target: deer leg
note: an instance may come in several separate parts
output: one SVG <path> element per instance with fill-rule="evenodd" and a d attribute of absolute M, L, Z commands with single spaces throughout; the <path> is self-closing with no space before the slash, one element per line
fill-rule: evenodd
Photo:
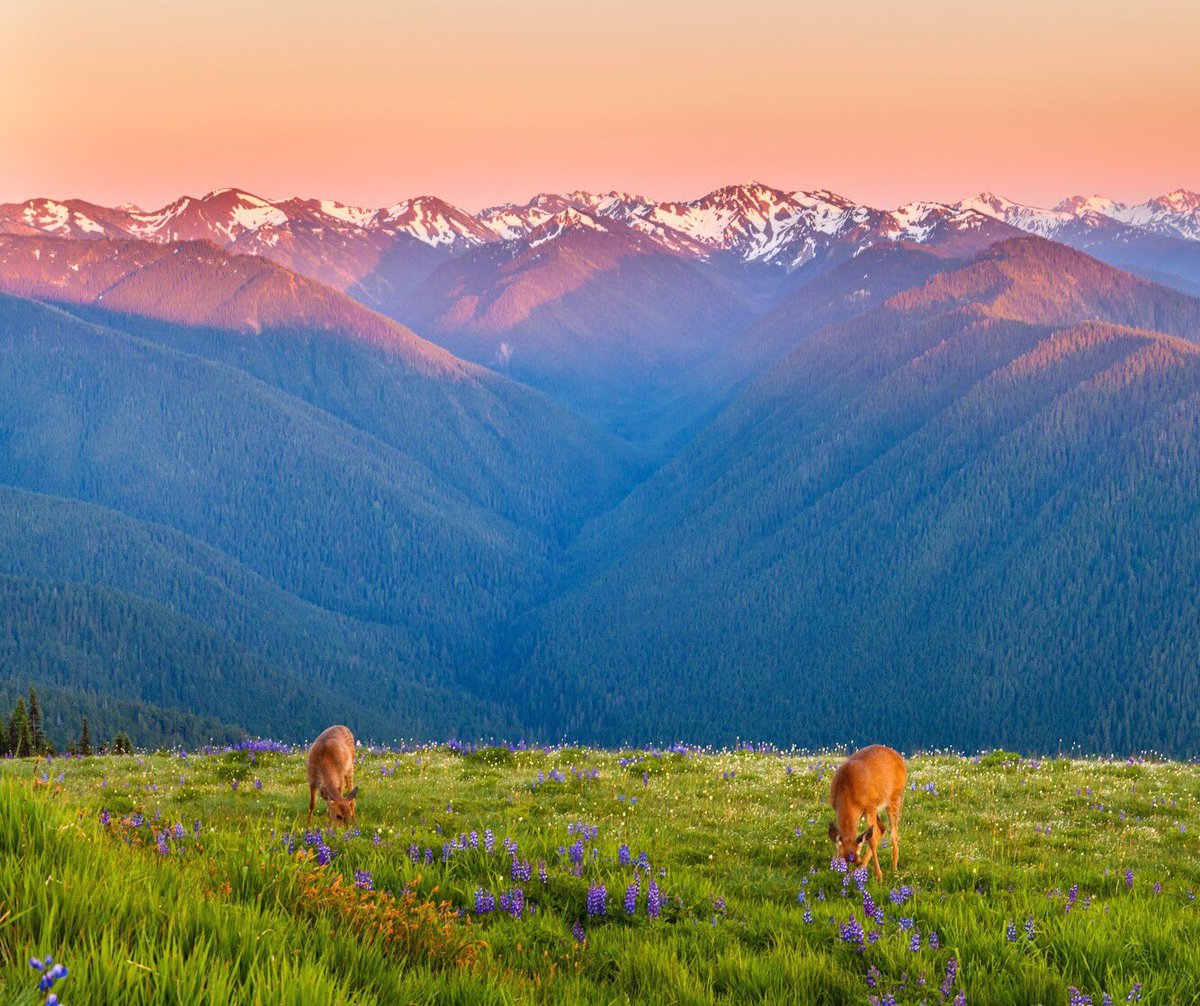
<path fill-rule="evenodd" d="M 899 848 L 899 840 L 898 835 L 900 818 L 902 806 L 902 798 L 898 798 L 891 803 L 888 810 L 892 850 L 893 871 L 898 870 Z"/>
<path fill-rule="evenodd" d="M 311 827 L 313 811 L 315 806 L 316 791 L 315 787 L 310 786 L 310 801 L 308 814 L 307 825 Z"/>
<path fill-rule="evenodd" d="M 878 856 L 878 844 L 882 829 L 878 822 L 878 814 L 872 814 L 869 820 L 870 829 L 868 838 L 869 854 L 868 858 L 872 861 L 876 877 L 880 882 L 884 879 Z"/>

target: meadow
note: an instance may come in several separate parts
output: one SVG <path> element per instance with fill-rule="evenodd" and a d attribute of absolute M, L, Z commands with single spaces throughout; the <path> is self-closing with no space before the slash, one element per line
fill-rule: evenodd
<path fill-rule="evenodd" d="M 0 762 L 0 1002 L 27 1006 L 47 1001 L 29 959 L 50 956 L 67 970 L 50 992 L 66 1006 L 169 1004 L 634 1003 L 1160 1003 L 1200 1002 L 1200 866 L 1196 854 L 1200 766 L 1174 762 L 924 754 L 911 758 L 897 874 L 885 850 L 883 884 L 830 861 L 828 785 L 839 755 L 746 749 L 732 751 L 473 748 L 458 744 L 358 751 L 358 823 L 350 830 L 333 831 L 321 803 L 309 829 L 303 750 L 253 741 L 236 749 Z"/>

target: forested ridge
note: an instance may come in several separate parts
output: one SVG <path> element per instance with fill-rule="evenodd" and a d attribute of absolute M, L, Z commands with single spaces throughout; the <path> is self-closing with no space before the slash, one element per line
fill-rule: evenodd
<path fill-rule="evenodd" d="M 0 702 L 33 686 L 58 702 L 72 731 L 84 714 L 108 737 L 130 716 L 135 743 L 175 743 L 247 732 L 297 739 L 343 719 L 371 738 L 523 735 L 616 743 L 761 739 L 809 746 L 880 739 L 899 745 L 1200 752 L 1198 564 L 1200 538 L 1200 303 L 1050 242 L 1024 237 L 1001 242 L 971 259 L 900 246 L 874 248 L 805 281 L 736 337 L 726 332 L 686 366 L 656 412 L 671 429 L 655 458 L 631 448 L 532 389 L 456 358 L 315 283 L 196 244 L 145 255 L 138 242 L 57 242 L 64 260 L 33 275 L 5 273 L 0 316 Z M 580 374 L 607 363 L 583 353 Z"/>

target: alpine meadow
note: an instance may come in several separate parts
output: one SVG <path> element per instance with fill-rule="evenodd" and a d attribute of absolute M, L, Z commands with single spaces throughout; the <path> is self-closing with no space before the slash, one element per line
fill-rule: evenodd
<path fill-rule="evenodd" d="M 1185 0 L 889 5 L 598 3 L 218 0 L 65 2 L 0 11 L 0 279 L 0 1002 L 17 1006 L 387 1006 L 394 1004 L 724 1004 L 1087 1006 L 1200 1003 L 1200 155 L 1199 8 Z"/>

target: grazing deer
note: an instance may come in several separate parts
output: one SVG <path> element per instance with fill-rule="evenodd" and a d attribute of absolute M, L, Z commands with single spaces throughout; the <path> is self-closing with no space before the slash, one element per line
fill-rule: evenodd
<path fill-rule="evenodd" d="M 358 789 L 354 784 L 355 741 L 352 732 L 344 726 L 336 725 L 325 729 L 312 744 L 307 757 L 307 776 L 310 792 L 308 822 L 311 826 L 317 792 L 327 803 L 330 816 L 335 824 L 342 824 L 355 819 L 355 800 Z"/>
<path fill-rule="evenodd" d="M 878 861 L 877 848 L 883 829 L 878 820 L 879 811 L 887 810 L 890 825 L 893 871 L 898 868 L 899 849 L 898 830 L 907 777 L 906 765 L 902 756 L 893 749 L 880 745 L 873 745 L 853 753 L 838 767 L 831 782 L 830 803 L 835 810 L 836 820 L 829 825 L 829 837 L 835 843 L 837 854 L 852 864 L 857 852 L 866 841 L 867 851 L 861 862 L 865 868 L 874 858 L 874 871 L 877 879 L 882 880 L 883 874 Z M 867 830 L 856 836 L 859 821 L 866 816 Z"/>

